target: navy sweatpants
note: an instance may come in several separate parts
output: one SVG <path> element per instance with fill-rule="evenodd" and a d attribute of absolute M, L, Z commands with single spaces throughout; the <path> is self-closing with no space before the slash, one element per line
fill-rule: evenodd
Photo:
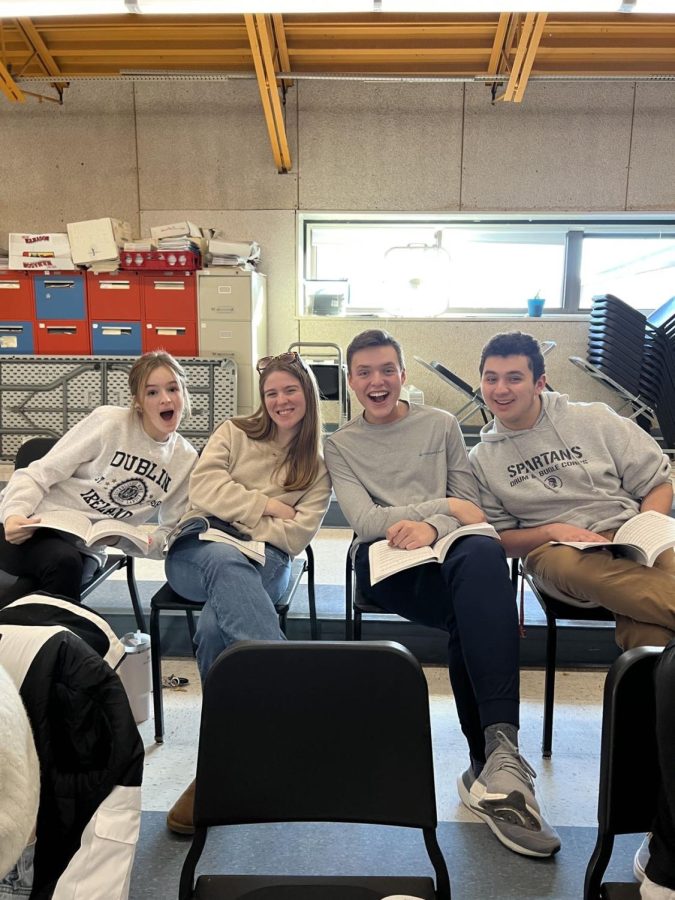
<path fill-rule="evenodd" d="M 480 762 L 485 760 L 484 727 L 500 722 L 519 725 L 519 647 L 517 606 L 503 549 L 500 543 L 490 538 L 475 535 L 458 539 L 441 565 L 426 564 L 395 574 L 371 587 L 367 544 L 358 545 L 355 561 L 356 578 L 361 592 L 374 604 L 414 622 L 440 628 L 448 633 L 449 674 L 462 730 L 468 742 L 472 758 Z"/>
<path fill-rule="evenodd" d="M 4 536 L 4 527 L 0 524 L 0 569 L 17 576 L 28 576 L 36 582 L 36 589 L 54 596 L 63 597 L 79 603 L 81 595 L 81 587 L 84 565 L 84 558 L 73 544 L 62 537 L 59 532 L 48 529 L 37 529 L 30 539 L 19 545 L 9 543 Z"/>

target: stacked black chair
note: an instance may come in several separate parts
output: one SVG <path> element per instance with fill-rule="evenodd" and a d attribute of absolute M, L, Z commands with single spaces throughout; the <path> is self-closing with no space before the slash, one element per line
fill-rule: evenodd
<path fill-rule="evenodd" d="M 661 360 L 660 378 L 661 382 L 661 389 L 656 405 L 656 415 L 663 438 L 664 445 L 669 448 L 675 448 L 675 297 L 672 297 L 647 318 L 651 352 Z"/>
<path fill-rule="evenodd" d="M 675 448 L 675 297 L 647 317 L 611 294 L 594 296 L 589 327 L 587 358 L 591 375 L 605 378 L 607 383 L 632 405 L 633 415 L 641 426 L 650 431 L 655 417 L 660 429 L 664 447 Z"/>
<path fill-rule="evenodd" d="M 297 900 L 376 900 L 396 894 L 431 900 L 451 900 L 449 876 L 436 836 L 437 818 L 427 684 L 420 665 L 406 648 L 394 643 L 298 642 L 250 642 L 237 642 L 217 658 L 205 681 L 197 765 L 194 813 L 195 834 L 181 874 L 179 900 L 241 900 L 245 898 Z M 319 875 L 312 871 L 299 876 L 271 874 L 269 859 L 259 860 L 265 875 L 237 874 L 237 855 L 221 860 L 228 874 L 200 875 L 195 884 L 195 873 L 211 827 L 267 822 L 317 822 L 315 846 L 320 848 L 323 823 L 363 823 L 420 829 L 435 875 Z M 370 765 L 353 765 L 345 778 L 346 761 L 369 760 Z M 283 775 L 270 755 L 284 764 Z M 334 851 L 332 869 L 340 864 Z M 292 844 L 292 830 L 283 831 Z"/>
<path fill-rule="evenodd" d="M 642 389 L 647 386 L 652 389 L 651 370 L 645 371 L 643 380 L 643 362 L 646 327 L 646 317 L 612 294 L 594 296 L 590 319 L 587 352 L 587 361 L 604 374 L 619 384 L 629 393 L 636 396 L 642 396 Z M 648 405 L 653 406 L 655 398 L 651 393 L 644 395 Z"/>

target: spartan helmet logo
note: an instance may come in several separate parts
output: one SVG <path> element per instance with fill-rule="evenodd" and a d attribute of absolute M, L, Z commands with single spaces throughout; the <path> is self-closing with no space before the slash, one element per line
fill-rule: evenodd
<path fill-rule="evenodd" d="M 110 498 L 112 502 L 122 507 L 136 505 L 142 503 L 147 493 L 147 488 L 143 481 L 139 479 L 129 479 L 115 486 L 110 492 Z"/>
<path fill-rule="evenodd" d="M 555 475 L 550 475 L 544 480 L 546 485 L 553 490 L 557 490 L 561 488 L 563 484 L 561 479 Z"/>

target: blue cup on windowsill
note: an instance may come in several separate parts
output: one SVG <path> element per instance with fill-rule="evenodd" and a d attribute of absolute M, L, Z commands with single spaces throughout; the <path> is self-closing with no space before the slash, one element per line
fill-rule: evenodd
<path fill-rule="evenodd" d="M 542 317 L 545 301 L 543 298 L 536 297 L 527 300 L 528 314 L 529 317 Z"/>

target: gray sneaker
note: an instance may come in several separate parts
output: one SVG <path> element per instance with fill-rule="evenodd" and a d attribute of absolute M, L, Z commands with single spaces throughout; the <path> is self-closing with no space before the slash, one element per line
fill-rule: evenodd
<path fill-rule="evenodd" d="M 499 745 L 488 758 L 480 775 L 476 779 L 469 767 L 458 779 L 458 792 L 463 804 L 486 822 L 500 842 L 513 851 L 527 856 L 548 857 L 559 851 L 561 844 L 559 836 L 543 817 L 535 797 L 533 780 L 537 775 L 515 747 L 502 732 L 498 732 Z"/>

